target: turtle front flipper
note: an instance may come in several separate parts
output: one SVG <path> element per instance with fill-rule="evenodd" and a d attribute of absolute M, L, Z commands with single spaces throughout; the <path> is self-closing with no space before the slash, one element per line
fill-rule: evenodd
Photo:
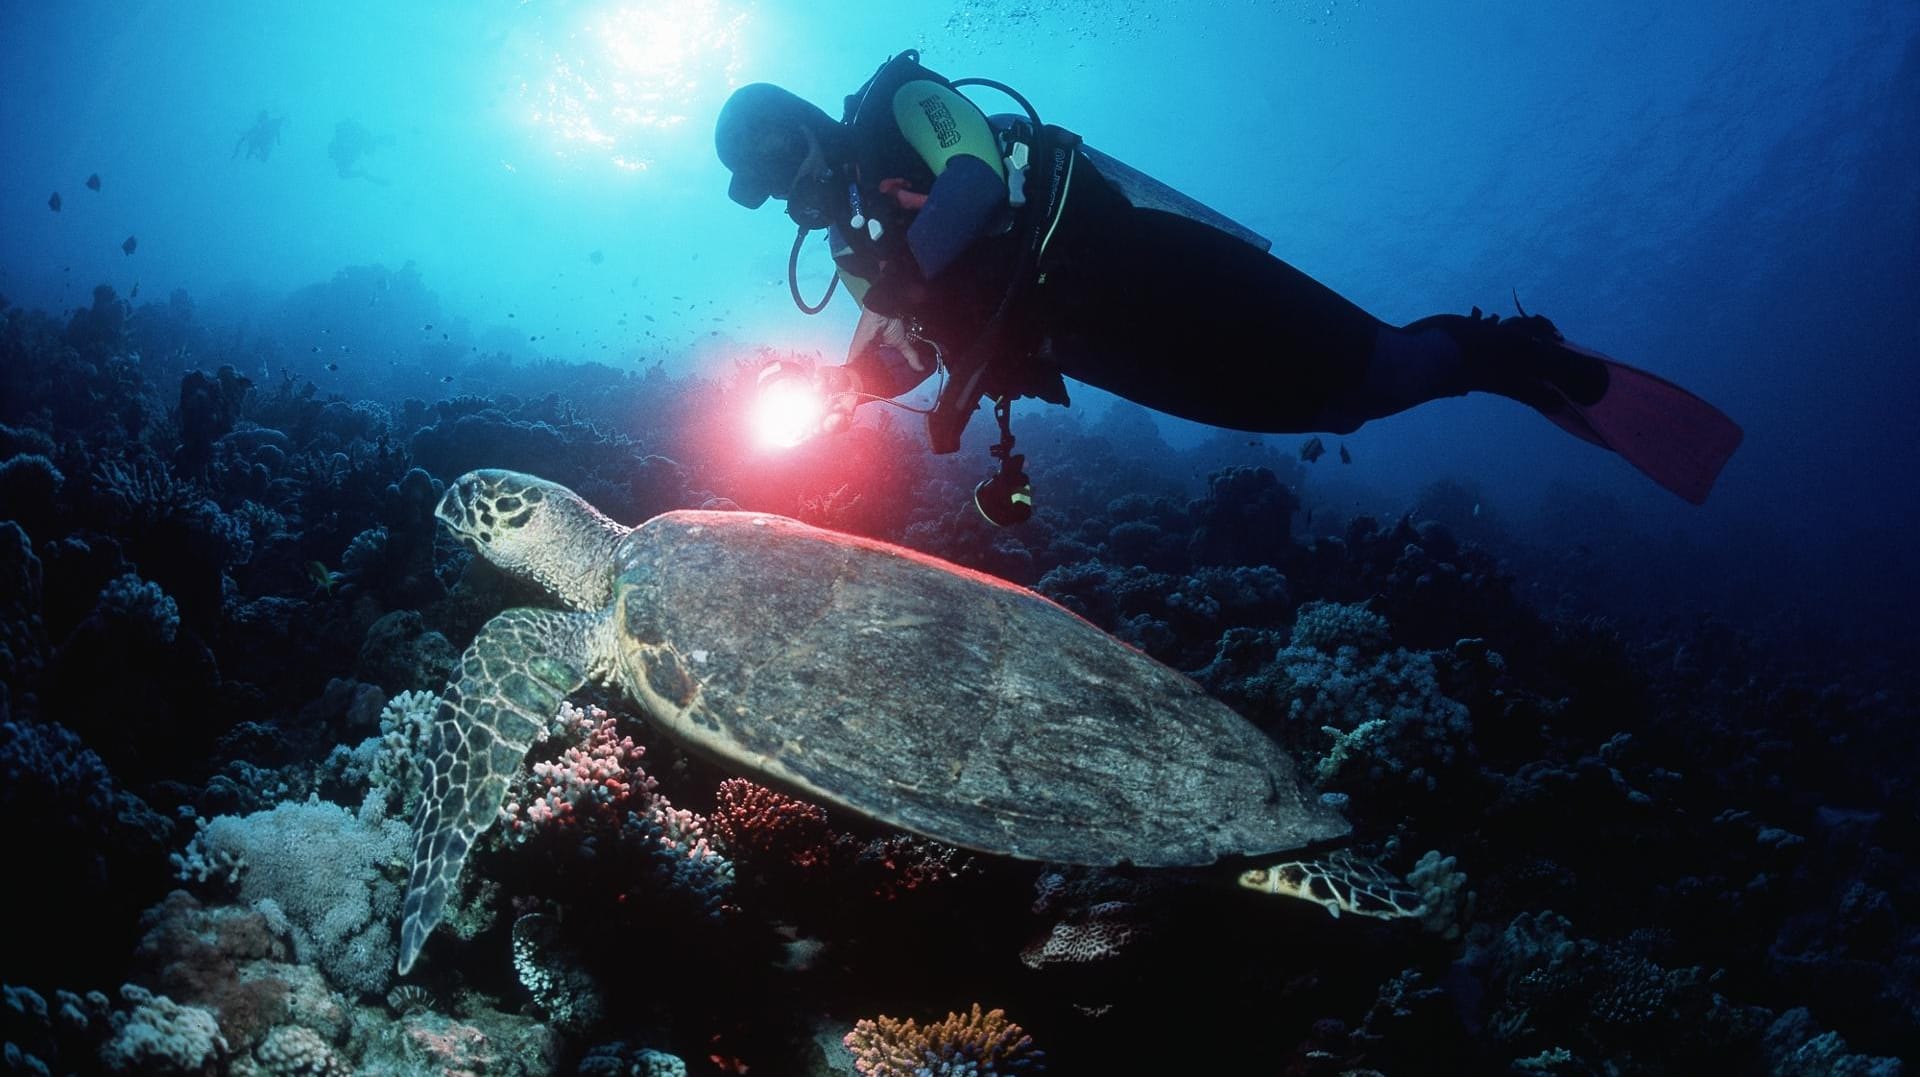
<path fill-rule="evenodd" d="M 402 924 L 398 972 L 406 974 L 439 920 L 474 841 L 497 820 L 511 778 L 539 733 L 546 727 L 561 702 L 605 665 L 597 658 L 608 622 L 606 614 L 513 609 L 491 619 L 462 656 L 436 711 L 423 766 L 424 798 L 414 820 L 414 852 Z"/>
<path fill-rule="evenodd" d="M 536 582 L 571 609 L 583 611 L 601 610 L 610 601 L 612 590 L 612 553 L 631 529 L 613 521 L 566 487 L 534 476 L 508 470 L 487 469 L 468 472 L 449 485 L 434 514 L 463 544 L 506 572 Z"/>

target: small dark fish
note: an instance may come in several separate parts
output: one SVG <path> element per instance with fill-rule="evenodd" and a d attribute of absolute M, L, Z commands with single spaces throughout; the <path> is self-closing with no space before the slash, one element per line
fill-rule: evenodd
<path fill-rule="evenodd" d="M 597 265 L 602 264 L 604 260 L 604 254 L 600 249 L 596 249 L 589 253 L 588 259 L 591 263 Z"/>
<path fill-rule="evenodd" d="M 132 287 L 129 294 L 129 299 L 137 298 L 139 291 L 139 283 L 137 280 Z"/>
<path fill-rule="evenodd" d="M 337 372 L 339 369 L 338 363 L 330 362 L 325 365 L 325 369 L 330 372 Z"/>
<path fill-rule="evenodd" d="M 432 323 L 427 323 L 423 325 L 423 331 L 430 331 L 433 327 Z"/>
<path fill-rule="evenodd" d="M 90 189 L 97 192 L 101 189 L 101 181 L 98 173 L 92 173 L 86 181 L 86 186 Z"/>
<path fill-rule="evenodd" d="M 445 383 L 452 383 L 455 379 L 453 375 L 446 375 L 441 380 Z"/>
<path fill-rule="evenodd" d="M 1317 461 L 1326 451 L 1324 445 L 1319 437 L 1315 436 L 1309 438 L 1301 447 L 1299 451 L 1300 460 L 1310 463 Z"/>
<path fill-rule="evenodd" d="M 129 235 L 123 242 L 121 246 L 125 254 L 130 256 L 135 250 L 137 246 L 137 240 L 135 236 Z"/>
<path fill-rule="evenodd" d="M 510 318 L 515 318 L 516 316 L 515 314 L 510 312 L 507 316 Z"/>
<path fill-rule="evenodd" d="M 312 353 L 318 353 L 322 350 L 319 345 L 315 345 L 312 349 Z"/>
<path fill-rule="evenodd" d="M 1343 443 L 1339 448 L 1339 459 L 1342 464 L 1351 464 L 1353 459 L 1348 449 Z"/>
<path fill-rule="evenodd" d="M 54 212 L 60 212 L 62 204 L 62 200 L 59 193 L 56 191 L 50 195 L 48 202 L 49 209 Z"/>

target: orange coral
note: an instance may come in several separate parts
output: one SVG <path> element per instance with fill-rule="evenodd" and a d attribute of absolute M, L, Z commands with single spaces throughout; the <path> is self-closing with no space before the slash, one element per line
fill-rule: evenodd
<path fill-rule="evenodd" d="M 912 1019 L 899 1020 L 885 1016 L 860 1020 L 844 1038 L 862 1077 L 912 1077 L 922 1074 L 976 1074 L 980 1077 L 1042 1073 L 1044 1055 L 1020 1026 L 1008 1020 L 1003 1010 L 997 1008 L 984 1013 L 976 1002 L 967 1016 L 951 1012 L 944 1020 L 921 1027 Z"/>

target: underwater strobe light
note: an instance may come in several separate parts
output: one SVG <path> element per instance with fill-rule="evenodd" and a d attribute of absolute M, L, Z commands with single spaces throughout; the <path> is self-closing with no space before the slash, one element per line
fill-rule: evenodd
<path fill-rule="evenodd" d="M 757 391 L 750 419 L 755 438 L 762 447 L 783 449 L 795 446 L 819 433 L 826 413 L 826 405 L 822 393 L 803 369 L 794 364 L 775 361 L 766 365 L 757 375 Z"/>

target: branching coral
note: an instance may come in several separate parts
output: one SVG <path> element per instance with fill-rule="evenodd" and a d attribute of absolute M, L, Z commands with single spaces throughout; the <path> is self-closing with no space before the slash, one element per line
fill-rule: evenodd
<path fill-rule="evenodd" d="M 903 1021 L 884 1016 L 860 1020 L 844 1040 L 855 1056 L 855 1066 L 864 1077 L 993 1077 L 999 1075 L 1043 1073 L 1044 1055 L 1020 1026 L 1008 1020 L 1002 1009 L 983 1012 L 976 1002 L 968 1014 L 949 1013 L 946 1019 L 921 1027 L 911 1017 Z"/>
<path fill-rule="evenodd" d="M 502 810 L 506 833 L 516 842 L 525 842 L 546 828 L 563 828 L 610 821 L 616 827 L 630 808 L 645 809 L 658 784 L 639 764 L 646 749 L 621 733 L 617 723 L 602 708 L 578 708 L 564 703 L 555 724 L 579 742 L 564 749 L 557 758 L 535 762 L 525 776 L 516 779 Z"/>
<path fill-rule="evenodd" d="M 817 867 L 827 861 L 834 839 L 824 808 L 741 778 L 724 780 L 716 789 L 716 807 L 711 822 L 715 838 L 731 856 L 764 865 L 784 864 L 799 868 Z"/>
<path fill-rule="evenodd" d="M 601 707 L 580 708 L 564 703 L 553 725 L 561 737 L 574 740 L 555 757 L 537 762 L 513 781 L 502 809 L 504 842 L 520 845 L 565 834 L 567 843 L 598 859 L 627 855 L 638 859 L 633 866 L 655 894 L 689 902 L 702 914 L 714 918 L 723 912 L 733 880 L 733 863 L 714 849 L 706 834 L 707 821 L 696 813 L 676 808 L 657 791 L 658 782 L 639 765 L 646 749 L 621 732 L 618 720 Z"/>

